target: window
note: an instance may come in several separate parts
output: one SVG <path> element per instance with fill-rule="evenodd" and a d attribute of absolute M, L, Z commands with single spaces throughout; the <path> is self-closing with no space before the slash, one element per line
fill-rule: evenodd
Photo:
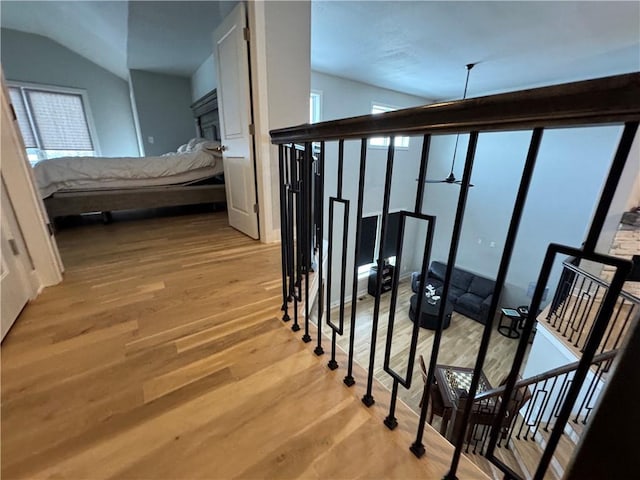
<path fill-rule="evenodd" d="M 9 86 L 9 92 L 30 163 L 34 164 L 43 159 L 65 156 L 95 156 L 98 152 L 90 124 L 88 120 L 85 93 L 79 90 L 54 87 L 15 84 Z"/>
<path fill-rule="evenodd" d="M 369 145 L 373 147 L 377 147 L 384 148 L 388 147 L 390 143 L 390 137 L 372 137 L 369 141 Z M 396 109 L 398 108 L 385 105 L 377 104 L 372 104 L 371 114 L 376 114 L 398 110 Z M 409 148 L 409 137 L 405 136 L 395 136 L 395 147 L 398 148 L 405 149 Z"/>
<path fill-rule="evenodd" d="M 310 96 L 310 123 L 315 123 L 320 122 L 321 118 L 321 107 L 322 93 L 318 91 L 311 91 Z"/>

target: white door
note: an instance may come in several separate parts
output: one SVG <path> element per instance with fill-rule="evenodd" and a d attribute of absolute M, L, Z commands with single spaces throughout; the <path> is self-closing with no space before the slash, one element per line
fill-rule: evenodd
<path fill-rule="evenodd" d="M 217 81 L 217 95 L 220 121 L 221 143 L 227 149 L 223 152 L 225 184 L 229 225 L 255 239 L 259 238 L 254 162 L 253 157 L 253 140 L 249 130 L 252 122 L 248 46 L 245 36 L 246 17 L 245 6 L 241 1 L 214 32 L 213 36 Z"/>
<path fill-rule="evenodd" d="M 0 338 L 3 339 L 12 325 L 31 296 L 31 288 L 28 276 L 28 266 L 29 262 L 25 246 L 21 239 L 14 213 L 6 191 L 3 178 L 0 184 L 0 224 L 0 235 L 1 239 L 0 250 L 0 316 Z"/>

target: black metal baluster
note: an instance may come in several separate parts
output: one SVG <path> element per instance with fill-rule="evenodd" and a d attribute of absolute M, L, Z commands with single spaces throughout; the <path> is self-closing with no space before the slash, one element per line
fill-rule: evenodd
<path fill-rule="evenodd" d="M 602 285 L 596 284 L 596 288 L 595 292 L 591 296 L 591 300 L 587 310 L 585 311 L 584 319 L 581 323 L 578 328 L 578 335 L 574 343 L 574 347 L 579 347 L 581 338 L 584 332 L 587 322 L 590 317 L 592 311 L 599 291 Z"/>
<path fill-rule="evenodd" d="M 287 205 L 285 178 L 285 145 L 278 145 L 279 155 L 279 173 L 280 213 L 281 239 L 281 254 L 282 276 L 283 302 L 281 309 L 283 313 L 282 321 L 286 322 L 290 320 L 288 313 L 287 269 L 287 256 L 288 242 L 286 225 L 287 221 Z"/>
<path fill-rule="evenodd" d="M 300 236 L 295 234 L 299 224 L 299 215 L 298 200 L 299 190 L 297 170 L 298 169 L 297 160 L 297 154 L 295 145 L 292 145 L 290 159 L 290 183 L 291 185 L 289 198 L 290 210 L 289 236 L 292 247 L 290 250 L 291 254 L 290 260 L 292 268 L 291 287 L 290 295 L 293 297 L 293 316 L 294 320 L 291 329 L 295 332 L 300 330 L 298 319 L 299 282 L 300 272 L 300 244 L 299 246 Z"/>
<path fill-rule="evenodd" d="M 295 246 L 293 240 L 294 204 L 293 206 L 293 186 L 291 174 L 292 157 L 294 145 L 289 145 L 285 151 L 289 153 L 285 160 L 286 198 L 285 208 L 286 206 L 286 223 L 287 245 L 287 273 L 289 278 L 288 285 L 288 302 L 292 303 L 295 286 L 294 275 L 294 252 Z"/>
<path fill-rule="evenodd" d="M 578 281 L 580 277 L 579 277 L 575 271 L 571 270 L 574 274 L 573 275 L 572 281 L 569 287 L 569 291 L 568 291 L 562 306 L 558 325 L 554 322 L 554 327 L 558 333 L 561 333 L 562 327 L 565 320 L 565 316 L 569 307 L 569 302 L 567 300 L 574 292 Z"/>
<path fill-rule="evenodd" d="M 337 334 L 342 335 L 344 328 L 345 288 L 348 230 L 349 204 L 349 200 L 343 199 L 344 144 L 344 139 L 338 141 L 338 153 L 337 192 L 335 198 L 330 198 L 330 205 L 329 222 L 330 226 L 329 237 L 329 252 L 328 259 L 329 265 L 327 295 L 327 302 L 326 321 L 332 330 L 331 353 L 331 358 L 327 366 L 332 370 L 338 369 L 338 364 L 335 357 L 336 353 L 336 346 Z M 340 296 L 339 309 L 339 324 L 336 325 L 331 322 L 330 310 L 332 278 L 333 246 L 333 229 L 334 203 L 342 203 L 344 208 L 342 233 L 341 256 Z"/>
<path fill-rule="evenodd" d="M 524 434 L 523 440 L 528 440 L 529 436 L 531 432 L 531 427 L 535 427 L 536 423 L 541 411 L 541 407 L 544 402 L 546 397 L 546 392 L 542 389 L 540 389 L 535 392 L 535 396 L 531 399 L 534 406 L 534 408 L 529 416 L 527 423 L 527 428 Z M 536 412 L 535 408 L 538 404 L 540 406 Z M 536 419 L 532 420 L 534 413 Z"/>
<path fill-rule="evenodd" d="M 535 407 L 536 400 L 538 397 L 538 392 L 537 387 L 539 382 L 536 382 L 533 390 L 532 397 L 528 403 L 528 406 L 523 417 L 523 420 L 521 424 L 517 434 L 516 433 L 516 437 L 519 441 L 521 438 L 522 432 L 525 426 L 527 427 L 530 426 L 530 419 Z"/>
<path fill-rule="evenodd" d="M 355 342 L 355 330 L 357 314 L 358 274 L 358 259 L 360 251 L 361 234 L 365 180 L 366 166 L 367 139 L 363 138 L 361 141 L 357 207 L 356 220 L 355 244 L 353 278 L 351 304 L 350 329 L 348 356 L 347 373 L 343 380 L 346 385 L 350 387 L 355 384 L 355 380 L 353 376 L 353 362 Z"/>
<path fill-rule="evenodd" d="M 626 330 L 627 326 L 633 315 L 632 315 L 635 310 L 639 306 L 636 304 L 631 304 L 631 307 L 625 318 L 624 324 L 620 330 L 614 343 L 613 348 L 618 348 L 623 337 L 623 334 Z"/>
<path fill-rule="evenodd" d="M 580 308 L 577 315 L 573 318 L 570 326 L 571 330 L 569 337 L 567 339 L 569 343 L 573 342 L 573 337 L 577 332 L 581 331 L 584 327 L 588 318 L 588 313 L 590 308 L 593 304 L 593 296 L 589 292 L 593 284 L 590 280 L 587 287 L 587 291 L 583 291 L 581 297 L 581 301 Z M 586 300 L 585 304 L 583 307 L 582 302 Z M 575 324 L 577 319 L 577 325 Z"/>
<path fill-rule="evenodd" d="M 309 291 L 309 274 L 312 263 L 312 240 L 311 236 L 312 230 L 311 205 L 312 179 L 312 173 L 311 168 L 312 162 L 311 143 L 306 141 L 305 145 L 302 166 L 302 178 L 303 192 L 302 199 L 303 207 L 302 211 L 303 213 L 302 218 L 303 231 L 302 240 L 304 244 L 303 250 L 305 283 L 305 310 L 304 333 L 301 339 L 306 343 L 310 343 L 312 339 L 309 333 L 310 312 Z"/>
<path fill-rule="evenodd" d="M 431 135 L 428 134 L 424 135 L 421 153 L 421 158 L 418 179 L 417 178 L 418 183 L 416 195 L 416 201 L 414 209 L 414 213 L 419 214 L 422 212 L 424 197 L 424 193 L 426 182 L 426 177 L 431 141 Z"/>
<path fill-rule="evenodd" d="M 542 390 L 545 394 L 540 410 L 540 411 L 535 423 L 535 428 L 532 434 L 532 439 L 536 435 L 542 422 L 543 415 L 546 408 L 550 399 L 550 395 L 553 390 L 547 390 L 548 379 L 545 379 L 542 386 Z"/>
<path fill-rule="evenodd" d="M 594 406 L 588 407 L 586 405 L 590 404 L 597 389 L 599 383 L 602 378 L 603 373 L 603 365 L 601 362 L 597 367 L 592 379 L 581 403 L 580 407 L 577 411 L 576 415 L 574 418 L 574 422 L 578 423 L 581 411 L 584 409 L 590 410 Z"/>
<path fill-rule="evenodd" d="M 561 335 L 567 338 L 567 334 L 568 330 L 572 326 L 575 321 L 575 319 L 578 315 L 582 304 L 583 296 L 582 294 L 586 278 L 587 277 L 581 276 L 581 283 L 578 291 L 580 295 L 575 297 L 576 299 L 572 307 L 570 315 L 565 325 L 564 330 Z"/>
<path fill-rule="evenodd" d="M 420 291 L 424 291 L 431 251 L 435 226 L 435 217 L 402 211 L 397 240 L 398 249 L 396 257 L 396 267 L 393 274 L 390 306 L 383 367 L 385 371 L 394 379 L 389 413 L 383 423 L 392 430 L 398 425 L 395 416 L 396 401 L 399 384 L 408 389 L 411 385 L 416 351 L 419 334 L 420 322 L 422 311 L 422 303 L 421 298 L 417 302 L 415 316 L 416 320 L 413 325 L 408 356 L 407 372 L 404 378 L 390 367 L 390 363 L 398 290 L 399 280 L 403 255 L 403 245 L 407 218 L 413 218 L 429 222 L 425 239 L 421 268 Z"/>
<path fill-rule="evenodd" d="M 621 311 L 625 301 L 625 298 L 621 296 L 620 299 L 620 304 L 617 306 L 613 320 L 611 322 L 606 336 L 601 344 L 600 353 L 604 352 L 613 332 L 614 328 L 618 323 L 618 320 L 620 316 Z"/>
<path fill-rule="evenodd" d="M 470 134 L 462 180 L 450 246 L 442 293 L 440 297 L 444 300 L 440 303 L 437 326 L 433 341 L 430 360 L 423 392 L 423 404 L 420 415 L 416 438 L 410 449 L 415 456 L 420 457 L 426 452 L 422 443 L 429 399 L 429 390 L 434 380 L 434 374 L 442 336 L 443 328 L 444 313 L 453 271 L 461 234 L 464 215 L 477 143 L 479 133 L 475 131 Z"/>
<path fill-rule="evenodd" d="M 549 417 L 545 426 L 543 429 L 545 432 L 549 432 L 548 431 L 549 424 L 553 415 L 553 409 L 549 412 Z M 555 376 L 554 378 L 553 376 L 553 381 L 552 385 L 550 389 L 550 393 L 555 391 L 555 387 L 557 383 L 559 376 Z M 547 398 L 547 406 L 550 399 L 550 395 L 548 400 Z M 554 404 L 554 408 L 555 410 L 555 406 Z"/>
<path fill-rule="evenodd" d="M 362 402 L 368 407 L 372 406 L 375 402 L 372 395 L 375 355 L 380 304 L 382 289 L 382 281 L 384 264 L 384 260 L 382 256 L 384 251 L 389 209 L 395 147 L 395 137 L 391 136 L 389 142 L 386 166 L 384 198 L 383 199 L 382 220 L 379 249 L 379 253 L 377 261 L 376 294 L 374 301 L 374 311 L 372 321 L 371 339 L 366 393 L 362 398 Z"/>
<path fill-rule="evenodd" d="M 317 328 L 317 344 L 313 352 L 319 356 L 323 354 L 324 350 L 322 346 L 322 328 L 324 300 L 323 254 L 324 248 L 323 231 L 324 233 L 324 171 L 325 149 L 325 143 L 323 140 L 320 144 L 320 153 L 317 166 L 319 178 L 318 181 L 318 188 L 315 193 L 317 198 L 320 199 L 316 202 L 317 208 L 317 213 L 318 225 L 317 225 L 319 249 L 318 250 L 318 294 L 317 301 L 318 305 Z"/>
<path fill-rule="evenodd" d="M 514 205 L 496 280 L 496 284 L 490 305 L 488 309 L 487 321 L 485 325 L 474 368 L 472 380 L 468 392 L 469 398 L 475 398 L 483 367 L 491 338 L 498 303 L 506 279 L 526 200 L 543 134 L 543 128 L 537 128 L 533 131 L 518 191 Z M 458 438 L 453 456 L 450 469 L 445 478 L 451 480 L 455 479 L 462 448 L 462 438 Z M 473 402 L 468 402 L 463 413 L 462 424 L 466 425 L 469 421 L 472 412 Z M 496 419 L 492 429 L 497 432 L 499 428 L 499 422 L 504 415 L 504 411 Z M 489 454 L 493 454 L 496 443 L 489 443 Z M 521 341 L 528 341 L 530 333 L 523 335 Z M 512 372 L 513 378 L 513 384 L 517 379 L 518 372 Z M 539 311 L 537 306 L 532 312 L 531 318 L 535 319 L 535 312 Z M 506 394 L 504 398 L 511 398 Z"/>

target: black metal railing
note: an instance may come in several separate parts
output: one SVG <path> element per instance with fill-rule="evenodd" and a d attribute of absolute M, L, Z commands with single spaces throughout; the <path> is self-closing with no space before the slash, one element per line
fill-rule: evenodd
<path fill-rule="evenodd" d="M 579 362 L 574 362 L 516 382 L 510 398 L 504 395 L 505 387 L 501 386 L 481 393 L 473 401 L 471 421 L 466 425 L 453 425 L 454 435 L 463 435 L 466 453 L 484 455 L 487 451 L 490 429 L 494 424 L 498 423 L 498 440 L 496 446 L 514 451 L 521 457 L 525 455 L 530 459 L 536 455 L 541 456 L 549 435 L 555 425 L 562 405 L 574 378 L 574 374 L 579 366 Z M 596 355 L 592 361 L 590 374 L 581 391 L 579 401 L 574 408 L 572 423 L 585 425 L 606 379 L 607 374 L 618 351 L 612 350 Z M 571 434 L 571 442 L 576 445 L 583 430 L 579 428 L 566 433 Z M 498 419 L 497 415 L 503 403 L 507 405 L 505 416 Z M 458 405 L 459 414 L 470 399 L 463 399 Z M 515 471 L 521 466 L 515 463 L 508 466 Z M 538 447 L 525 446 L 522 442 L 535 443 Z M 515 462 L 516 457 L 502 456 Z M 564 470 L 565 464 L 558 464 Z"/>
<path fill-rule="evenodd" d="M 424 279 L 430 260 L 430 247 L 436 218 L 428 213 L 423 194 L 433 134 L 469 133 L 463 176 L 459 186 L 454 225 L 449 243 L 442 297 L 448 298 L 461 235 L 478 139 L 486 131 L 532 130 L 531 137 L 501 257 L 494 290 L 468 390 L 468 398 L 475 398 L 509 267 L 543 135 L 546 128 L 610 124 L 625 125 L 593 218 L 582 248 L 552 244 L 548 246 L 529 310 L 537 313 L 556 257 L 566 255 L 612 267 L 615 272 L 583 344 L 581 359 L 564 394 L 534 478 L 541 479 L 546 471 L 561 434 L 579 398 L 588 372 L 607 329 L 624 281 L 631 267 L 630 261 L 595 253 L 595 247 L 638 128 L 640 117 L 640 73 L 619 76 L 427 106 L 380 114 L 280 129 L 271 132 L 272 143 L 279 145 L 283 286 L 283 320 L 288 320 L 289 305 L 294 309 L 293 331 L 299 329 L 298 302 L 305 302 L 304 341 L 310 341 L 309 317 L 312 300 L 301 285 L 309 285 L 308 268 L 316 251 L 320 286 L 326 277 L 326 292 L 338 292 L 338 319 L 329 316 L 332 298 L 320 287 L 317 299 L 318 342 L 315 352 L 322 355 L 321 339 L 324 322 L 331 330 L 331 356 L 328 367 L 337 370 L 336 339 L 345 333 L 348 319 L 350 336 L 344 383 L 349 387 L 356 382 L 353 368 L 357 314 L 357 259 L 362 229 L 363 200 L 369 138 L 390 137 L 386 158 L 381 220 L 378 230 L 382 253 L 388 226 L 392 177 L 396 160 L 395 135 L 411 135 L 413 141 L 422 141 L 419 165 L 416 172 L 415 203 L 401 211 L 401 226 L 398 230 L 396 261 L 402 261 L 407 219 L 427 223 L 418 251 L 423 252 L 420 270 Z M 394 311 L 390 308 L 383 370 L 393 379 L 390 410 L 384 422 L 391 430 L 398 424 L 394 415 L 399 386 L 411 387 L 419 322 L 414 323 L 409 343 L 404 375 L 390 366 L 389 351 L 393 342 Z M 446 301 L 440 304 L 426 378 L 422 405 L 415 440 L 409 449 L 418 457 L 426 453 L 423 438 L 429 400 L 427 393 L 433 384 L 443 330 Z M 373 387 L 384 259 L 381 253 L 377 259 L 377 279 L 368 350 L 369 358 L 363 403 L 369 408 L 374 404 Z M 530 315 L 525 322 L 514 360 L 504 387 L 504 399 L 513 397 L 536 316 Z M 486 433 L 483 450 L 487 458 L 510 478 L 519 478 L 517 473 L 494 455 L 505 425 L 497 420 Z M 464 435 L 458 435 L 447 479 L 455 479 L 461 454 L 466 447 Z M 461 425 L 469 425 L 473 419 L 472 402 L 466 402 L 458 416 Z M 337 178 L 326 178 L 326 157 L 335 153 Z M 396 304 L 401 267 L 395 266 L 390 303 Z M 359 178 L 344 178 L 344 164 L 359 164 Z M 344 153 L 346 140 L 360 142 L 360 156 Z M 329 272 L 321 272 L 324 237 L 328 240 Z M 344 191 L 344 181 L 357 183 L 357 198 L 350 198 Z M 510 402 L 498 402 L 495 406 L 498 418 L 506 418 Z M 346 293 L 352 293 L 350 318 L 346 319 Z M 318 145 L 316 166 L 312 168 L 314 145 Z M 346 284 L 349 270 L 354 272 L 350 290 Z M 329 218 L 324 215 L 324 203 L 329 206 Z M 311 232 L 318 232 L 318 239 L 310 239 Z M 419 319 L 423 302 L 417 302 Z M 320 206 L 314 214 L 311 210 L 313 205 Z"/>
<path fill-rule="evenodd" d="M 565 340 L 567 345 L 579 352 L 583 352 L 587 340 L 593 327 L 593 323 L 602 305 L 602 300 L 609 288 L 609 284 L 603 280 L 573 264 L 570 259 L 563 262 L 563 270 L 550 307 L 544 319 L 548 326 Z M 620 345 L 634 317 L 640 308 L 640 299 L 622 290 L 618 296 L 612 318 L 608 325 L 606 334 L 599 347 L 600 352 L 617 349 Z"/>

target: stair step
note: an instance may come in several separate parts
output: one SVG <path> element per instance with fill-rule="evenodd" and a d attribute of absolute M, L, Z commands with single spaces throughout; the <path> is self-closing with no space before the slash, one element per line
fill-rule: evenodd
<path fill-rule="evenodd" d="M 504 477 L 504 473 L 484 456 L 479 454 L 472 454 L 473 450 L 470 448 L 470 452 L 465 454 L 470 460 L 478 466 L 491 478 L 495 480 L 502 480 Z M 522 478 L 527 478 L 526 474 L 520 467 L 519 463 L 511 449 L 501 447 L 495 449 L 495 457 L 503 463 L 507 465 L 517 474 Z"/>
<path fill-rule="evenodd" d="M 554 454 L 554 459 L 557 463 L 556 470 L 560 472 L 564 472 L 576 448 L 576 442 L 572 440 L 571 436 L 566 433 L 561 436 L 555 451 Z M 551 434 L 551 428 L 548 432 L 541 428 L 538 430 L 537 434 L 540 438 L 541 448 L 547 447 L 546 446 Z M 573 428 L 573 422 L 570 422 L 570 427 Z"/>
<path fill-rule="evenodd" d="M 524 478 L 533 478 L 543 451 L 540 445 L 533 439 L 524 440 L 523 438 L 519 439 L 513 436 L 510 442 L 510 447 L 514 452 L 514 454 L 525 473 Z M 544 480 L 560 480 L 563 475 L 558 475 L 554 468 L 550 466 L 544 476 Z"/>

